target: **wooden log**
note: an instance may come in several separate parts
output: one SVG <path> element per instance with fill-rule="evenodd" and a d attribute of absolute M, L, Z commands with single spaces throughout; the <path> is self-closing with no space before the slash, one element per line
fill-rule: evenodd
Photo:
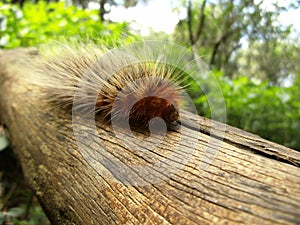
<path fill-rule="evenodd" d="M 300 224 L 300 153 L 296 151 L 265 140 L 257 136 L 218 122 L 187 113 L 183 113 L 184 123 L 179 131 L 170 131 L 160 134 L 137 131 L 128 132 L 125 128 L 115 127 L 102 121 L 96 117 L 95 124 L 76 118 L 62 109 L 51 110 L 48 104 L 41 96 L 41 89 L 30 82 L 32 78 L 28 60 L 30 55 L 36 54 L 36 50 L 20 49 L 0 52 L 0 118 L 5 127 L 16 155 L 19 159 L 28 182 L 35 192 L 52 224 Z"/>

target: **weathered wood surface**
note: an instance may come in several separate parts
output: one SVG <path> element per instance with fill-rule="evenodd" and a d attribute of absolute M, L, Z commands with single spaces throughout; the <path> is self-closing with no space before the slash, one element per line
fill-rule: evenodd
<path fill-rule="evenodd" d="M 27 55 L 35 54 L 28 50 L 0 51 L 0 118 L 6 129 L 14 150 L 22 165 L 26 178 L 38 197 L 46 213 L 53 224 L 234 224 L 300 224 L 300 153 L 265 140 L 257 136 L 217 122 L 186 113 L 182 128 L 178 131 L 168 132 L 164 135 L 153 134 L 149 137 L 143 132 L 135 132 L 133 137 L 123 128 L 117 129 L 96 119 L 97 130 L 83 122 L 74 120 L 71 115 L 63 110 L 50 110 L 48 103 L 41 99 L 39 88 L 30 84 L 31 73 L 28 69 Z M 196 128 L 200 124 L 200 131 Z"/>

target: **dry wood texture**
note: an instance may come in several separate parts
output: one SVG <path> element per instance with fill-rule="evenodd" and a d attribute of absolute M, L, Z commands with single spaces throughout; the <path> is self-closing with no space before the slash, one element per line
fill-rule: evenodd
<path fill-rule="evenodd" d="M 20 161 L 27 180 L 37 195 L 46 213 L 53 224 L 227 224 L 300 224 L 300 153 L 265 140 L 257 136 L 217 122 L 186 113 L 183 125 L 179 131 L 148 135 L 144 132 L 137 131 L 132 134 L 123 128 L 114 128 L 109 124 L 105 124 L 96 118 L 96 126 L 89 125 L 86 121 L 77 120 L 63 110 L 50 110 L 48 103 L 41 99 L 39 88 L 30 84 L 31 72 L 27 68 L 28 54 L 36 54 L 30 50 L 16 50 L 0 52 L 0 118 L 6 129 L 15 153 Z"/>

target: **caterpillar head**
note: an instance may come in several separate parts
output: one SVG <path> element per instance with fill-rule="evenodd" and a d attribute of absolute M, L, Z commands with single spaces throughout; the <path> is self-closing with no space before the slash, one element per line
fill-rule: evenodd
<path fill-rule="evenodd" d="M 178 106 L 176 106 L 172 103 L 165 99 L 161 98 L 157 96 L 149 96 L 143 98 L 134 104 L 134 105 L 131 110 L 129 115 L 130 123 L 133 124 L 141 124 L 144 126 L 148 126 L 149 122 L 154 119 L 157 118 L 161 118 L 166 124 L 169 130 L 170 129 L 174 129 L 176 124 L 178 123 L 180 119 L 178 110 Z"/>
<path fill-rule="evenodd" d="M 174 130 L 180 122 L 179 109 L 182 99 L 181 94 L 182 90 L 175 80 L 170 79 L 169 75 L 163 74 L 161 70 L 157 71 L 149 71 L 149 68 L 142 67 L 144 68 L 126 68 L 125 71 L 131 75 L 125 74 L 115 76 L 123 83 L 115 90 L 115 94 L 111 99 L 111 101 L 107 101 L 108 93 L 102 91 L 99 95 L 97 105 L 103 108 L 104 104 L 112 104 L 109 106 L 105 105 L 107 109 L 111 109 L 110 113 L 110 117 L 120 123 L 129 121 L 132 126 L 138 126 L 149 127 L 149 123 L 155 121 L 160 121 L 152 119 L 159 118 L 163 120 L 169 130 Z M 122 78 L 126 79 L 128 80 L 122 80 Z"/>

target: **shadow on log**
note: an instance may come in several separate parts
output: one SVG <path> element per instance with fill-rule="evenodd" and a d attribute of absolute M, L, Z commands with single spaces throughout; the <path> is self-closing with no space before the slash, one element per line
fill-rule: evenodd
<path fill-rule="evenodd" d="M 148 134 L 144 132 L 129 132 L 122 128 L 113 129 L 110 124 L 106 124 L 97 119 L 93 127 L 84 121 L 77 120 L 63 110 L 52 110 L 40 96 L 41 92 L 38 87 L 30 84 L 30 70 L 26 69 L 28 64 L 28 55 L 37 53 L 33 50 L 21 49 L 0 52 L 0 113 L 1 123 L 5 125 L 15 153 L 21 163 L 26 179 L 35 192 L 52 224 L 206 224 L 300 224 L 300 153 L 296 151 L 265 140 L 257 136 L 226 125 L 184 112 L 185 121 L 179 131 L 170 131 L 164 134 Z"/>

